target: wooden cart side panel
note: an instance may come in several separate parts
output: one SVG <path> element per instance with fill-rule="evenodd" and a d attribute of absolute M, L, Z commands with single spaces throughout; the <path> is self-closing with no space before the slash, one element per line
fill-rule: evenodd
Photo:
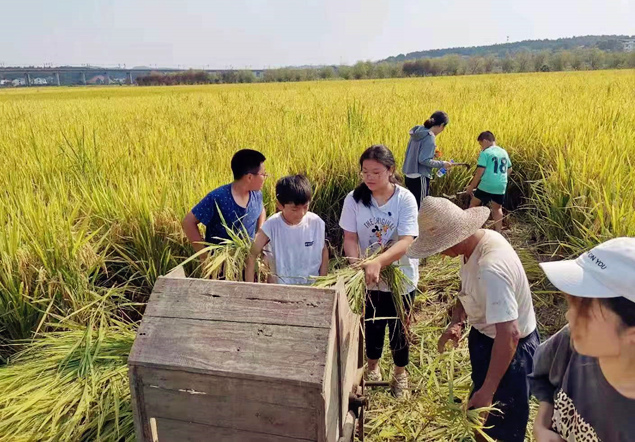
<path fill-rule="evenodd" d="M 149 387 L 178 392 L 188 392 L 192 394 L 202 394 L 215 397 L 234 397 L 247 401 L 253 401 L 264 404 L 270 404 L 293 408 L 304 408 L 314 410 L 318 410 L 321 393 L 318 385 L 314 388 L 309 388 L 284 382 L 284 380 L 272 380 L 266 381 L 220 376 L 213 376 L 183 371 L 144 367 L 140 366 L 135 368 L 141 380 L 141 385 Z"/>
<path fill-rule="evenodd" d="M 360 316 L 354 313 L 349 306 L 343 281 L 340 281 L 336 287 L 338 300 L 337 304 L 338 316 L 338 320 L 337 324 L 339 337 L 339 349 L 342 378 L 341 384 L 342 388 L 341 395 L 342 407 L 340 416 L 341 422 L 345 421 L 348 411 L 349 394 L 353 391 L 353 385 L 358 381 L 359 357 L 360 359 L 359 346 L 361 341 Z"/>
<path fill-rule="evenodd" d="M 323 442 L 333 442 L 338 440 L 341 433 L 341 422 L 338 420 L 341 413 L 341 403 L 339 359 L 338 351 L 337 316 L 336 304 L 334 305 L 332 317 L 332 323 L 334 326 L 330 329 L 324 380 L 322 387 L 322 398 L 321 403 L 322 407 L 320 419 L 317 421 L 322 423 L 319 428 L 318 441 Z"/>
<path fill-rule="evenodd" d="M 263 380 L 283 379 L 287 382 L 310 386 L 323 384 L 329 329 L 197 320 L 168 318 L 144 317 L 139 329 L 129 360 L 133 364 L 204 373 Z"/>
<path fill-rule="evenodd" d="M 145 399 L 143 395 L 143 388 L 142 381 L 136 367 L 130 365 L 129 368 L 128 373 L 134 424 L 136 437 L 142 439 L 138 442 L 151 442 L 152 440 L 151 436 L 150 423 L 145 413 Z"/>
<path fill-rule="evenodd" d="M 159 277 L 155 285 L 145 312 L 144 317 L 165 317 L 251 323 L 274 324 L 288 326 L 330 328 L 330 314 L 335 303 L 334 290 L 292 286 L 276 285 L 274 290 L 261 284 L 222 282 L 200 279 Z"/>
<path fill-rule="evenodd" d="M 245 398 L 233 396 L 212 396 L 203 394 L 160 389 L 144 386 L 143 391 L 146 403 L 146 414 L 149 419 L 167 418 L 225 428 L 230 428 L 272 435 L 292 437 L 300 439 L 315 440 L 318 426 L 315 410 L 306 408 L 295 408 L 273 404 L 261 403 Z M 212 434 L 209 440 L 215 440 Z"/>
<path fill-rule="evenodd" d="M 300 439 L 294 438 L 258 433 L 229 428 L 224 428 L 170 419 L 160 418 L 157 421 L 157 430 L 159 442 L 263 442 L 298 442 Z M 313 441 L 316 439 L 301 439 L 303 441 Z"/>

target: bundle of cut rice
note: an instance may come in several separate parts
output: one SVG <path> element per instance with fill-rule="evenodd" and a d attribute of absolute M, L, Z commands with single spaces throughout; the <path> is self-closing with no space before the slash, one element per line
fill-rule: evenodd
<path fill-rule="evenodd" d="M 332 267 L 336 270 L 331 271 L 328 275 L 317 277 L 312 286 L 326 288 L 334 287 L 341 278 L 344 282 L 348 301 L 351 308 L 356 314 L 363 314 L 366 300 L 367 292 L 365 277 L 364 265 L 376 257 L 380 252 L 349 265 L 347 259 L 343 258 L 336 259 Z M 407 277 L 399 267 L 394 265 L 386 266 L 381 269 L 380 278 L 389 287 L 393 297 L 399 318 L 405 321 L 407 316 L 404 301 L 409 281 Z"/>

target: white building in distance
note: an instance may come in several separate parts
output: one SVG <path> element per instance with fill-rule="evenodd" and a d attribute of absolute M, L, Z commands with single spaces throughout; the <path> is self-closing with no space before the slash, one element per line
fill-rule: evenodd
<path fill-rule="evenodd" d="M 635 39 L 625 39 L 621 41 L 622 44 L 625 52 L 631 52 L 635 51 Z"/>

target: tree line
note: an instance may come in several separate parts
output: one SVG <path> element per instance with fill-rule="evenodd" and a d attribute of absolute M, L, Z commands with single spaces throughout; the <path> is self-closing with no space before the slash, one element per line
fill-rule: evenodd
<path fill-rule="evenodd" d="M 519 52 L 527 51 L 531 52 L 548 51 L 552 52 L 557 51 L 572 50 L 578 48 L 598 48 L 605 51 L 612 51 L 616 52 L 623 51 L 623 41 L 634 37 L 626 35 L 590 35 L 567 38 L 535 40 L 526 40 L 517 42 L 494 44 L 494 45 L 470 47 L 459 47 L 418 51 L 390 57 L 382 61 L 395 62 L 426 58 L 435 58 L 447 55 L 456 54 L 464 56 L 486 56 L 491 54 L 498 57 L 502 57 Z"/>
<path fill-rule="evenodd" d="M 309 68 L 281 68 L 265 70 L 261 77 L 257 78 L 253 71 L 246 70 L 211 73 L 193 70 L 170 74 L 154 73 L 136 78 L 138 85 L 162 85 L 195 84 L 271 82 L 286 82 L 343 79 L 370 79 L 436 76 L 468 75 L 496 73 L 537 72 L 610 69 L 635 69 L 635 52 L 617 52 L 594 47 L 569 50 L 509 53 L 502 58 L 493 54 L 466 57 L 456 54 L 398 62 L 381 62 L 361 61 L 351 66 L 346 65 Z"/>

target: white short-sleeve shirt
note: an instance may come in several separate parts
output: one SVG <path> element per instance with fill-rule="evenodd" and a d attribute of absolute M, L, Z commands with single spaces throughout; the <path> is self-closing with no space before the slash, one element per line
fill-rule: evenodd
<path fill-rule="evenodd" d="M 491 338 L 495 338 L 496 334 L 495 324 L 508 321 L 517 320 L 521 338 L 530 335 L 536 328 L 536 321 L 529 283 L 520 259 L 512 247 L 503 236 L 493 230 L 484 230 L 484 235 L 470 257 L 466 262 L 462 261 L 460 273 L 462 288 L 459 298 L 467 314 L 469 322 L 480 332 Z"/>
<path fill-rule="evenodd" d="M 377 201 L 371 197 L 371 206 L 367 207 L 361 202 L 356 202 L 353 197 L 353 192 L 349 193 L 345 199 L 339 224 L 342 229 L 349 232 L 357 233 L 361 254 L 371 254 L 378 249 L 389 245 L 397 241 L 399 236 L 411 236 L 416 237 L 419 233 L 417 217 L 418 213 L 416 200 L 412 193 L 403 187 L 397 185 L 393 196 L 382 206 L 378 206 Z M 419 259 L 411 259 L 404 255 L 398 261 L 398 265 L 411 282 L 407 288 L 408 292 L 415 290 L 419 278 L 418 267 Z M 368 287 L 369 290 L 391 291 L 386 283 L 380 282 L 380 284 L 373 287 Z"/>
<path fill-rule="evenodd" d="M 322 254 L 325 243 L 325 223 L 319 216 L 311 212 L 307 213 L 298 225 L 288 225 L 280 211 L 267 219 L 262 227 L 262 231 L 270 240 L 270 248 L 275 264 L 275 272 L 280 284 L 311 284 L 313 277 L 318 276 L 322 260 Z"/>

